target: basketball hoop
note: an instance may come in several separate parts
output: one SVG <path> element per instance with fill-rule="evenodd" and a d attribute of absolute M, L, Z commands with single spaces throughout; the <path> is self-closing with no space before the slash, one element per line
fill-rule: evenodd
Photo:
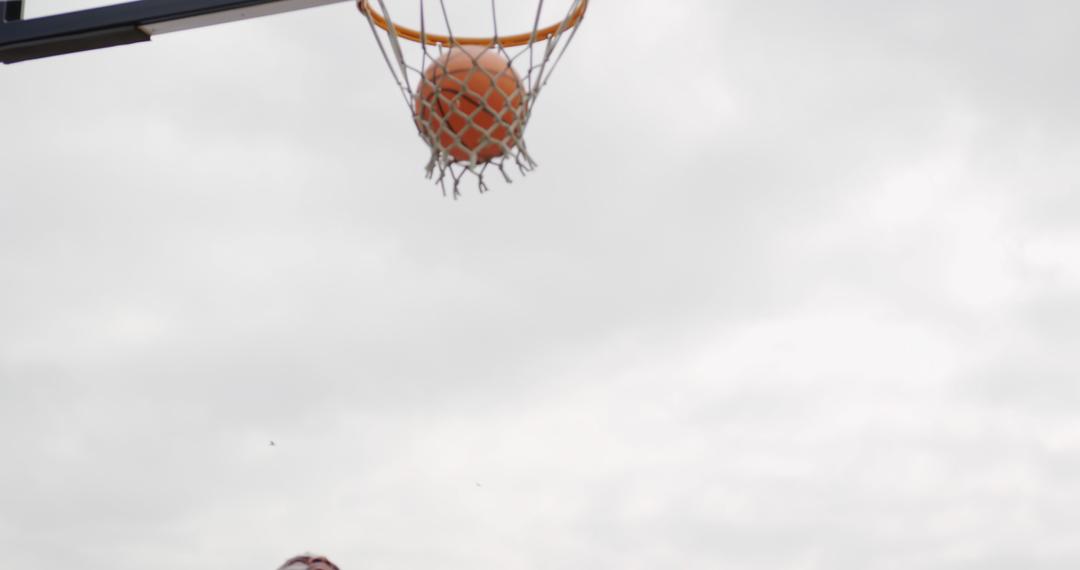
<path fill-rule="evenodd" d="M 538 0 L 530 31 L 509 35 L 499 35 L 495 0 L 491 0 L 492 35 L 488 37 L 459 36 L 453 33 L 447 7 L 453 0 L 430 0 L 438 5 L 438 23 L 447 33 L 433 33 L 431 23 L 425 19 L 425 0 L 410 0 L 419 3 L 419 29 L 396 24 L 388 13 L 386 0 L 357 0 L 358 9 L 367 18 L 380 50 L 411 112 L 419 135 L 432 151 L 426 169 L 427 178 L 434 178 L 446 194 L 448 186 L 456 199 L 465 174 L 473 174 L 480 192 L 489 190 L 483 175 L 490 169 L 497 170 L 507 182 L 512 182 L 508 170 L 515 168 L 523 175 L 537 166 L 525 147 L 523 134 L 539 94 L 576 33 L 586 11 L 588 0 L 571 0 L 564 17 L 556 23 L 541 27 L 540 22 L 546 0 Z M 415 63 L 409 63 L 408 45 L 416 52 Z"/>

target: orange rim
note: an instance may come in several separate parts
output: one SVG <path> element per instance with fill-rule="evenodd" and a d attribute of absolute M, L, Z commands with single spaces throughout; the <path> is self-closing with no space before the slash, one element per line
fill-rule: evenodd
<path fill-rule="evenodd" d="M 535 39 L 537 41 L 549 39 L 561 30 L 569 29 L 577 25 L 583 17 L 589 0 L 581 0 L 577 8 L 563 21 L 531 32 L 507 36 L 477 37 L 453 37 L 435 34 L 423 34 L 419 31 L 396 24 L 392 25 L 394 34 L 412 41 L 429 45 L 468 45 L 489 46 L 498 44 L 507 47 L 526 45 Z M 360 12 L 371 19 L 376 26 L 390 32 L 390 26 L 385 17 L 372 7 L 369 0 L 358 0 L 357 5 Z"/>

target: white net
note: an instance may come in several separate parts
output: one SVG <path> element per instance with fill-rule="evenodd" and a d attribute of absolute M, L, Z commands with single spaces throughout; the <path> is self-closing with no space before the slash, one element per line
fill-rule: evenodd
<path fill-rule="evenodd" d="M 426 169 L 427 176 L 457 197 L 464 179 L 472 175 L 480 192 L 488 191 L 484 175 L 497 171 L 507 183 L 515 170 L 523 175 L 537 166 L 525 146 L 524 132 L 539 95 L 574 36 L 588 0 L 540 1 L 511 0 L 505 8 L 493 0 L 452 0 L 360 0 L 361 11 L 367 16 L 380 50 L 413 117 L 418 133 L 432 151 Z M 505 29 L 523 33 L 502 36 Z"/>

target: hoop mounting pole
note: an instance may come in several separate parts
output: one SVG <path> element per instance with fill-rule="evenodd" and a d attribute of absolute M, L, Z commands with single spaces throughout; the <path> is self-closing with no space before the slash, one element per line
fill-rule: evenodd
<path fill-rule="evenodd" d="M 0 0 L 0 23 L 18 21 L 22 20 L 23 12 L 23 0 Z"/>

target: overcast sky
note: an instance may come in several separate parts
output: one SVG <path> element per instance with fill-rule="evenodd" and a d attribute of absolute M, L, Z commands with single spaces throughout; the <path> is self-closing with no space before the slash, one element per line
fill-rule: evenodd
<path fill-rule="evenodd" d="M 17 64 L 0 69 L 0 541 L 4 568 L 269 570 L 301 550 L 325 552 L 345 570 L 1070 569 L 1080 567 L 1080 195 L 1080 5 L 1072 1 L 597 1 L 536 109 L 526 137 L 539 169 L 481 196 L 468 187 L 455 202 L 423 178 L 427 155 L 363 19 L 349 3 L 158 37 L 149 43 Z"/>

